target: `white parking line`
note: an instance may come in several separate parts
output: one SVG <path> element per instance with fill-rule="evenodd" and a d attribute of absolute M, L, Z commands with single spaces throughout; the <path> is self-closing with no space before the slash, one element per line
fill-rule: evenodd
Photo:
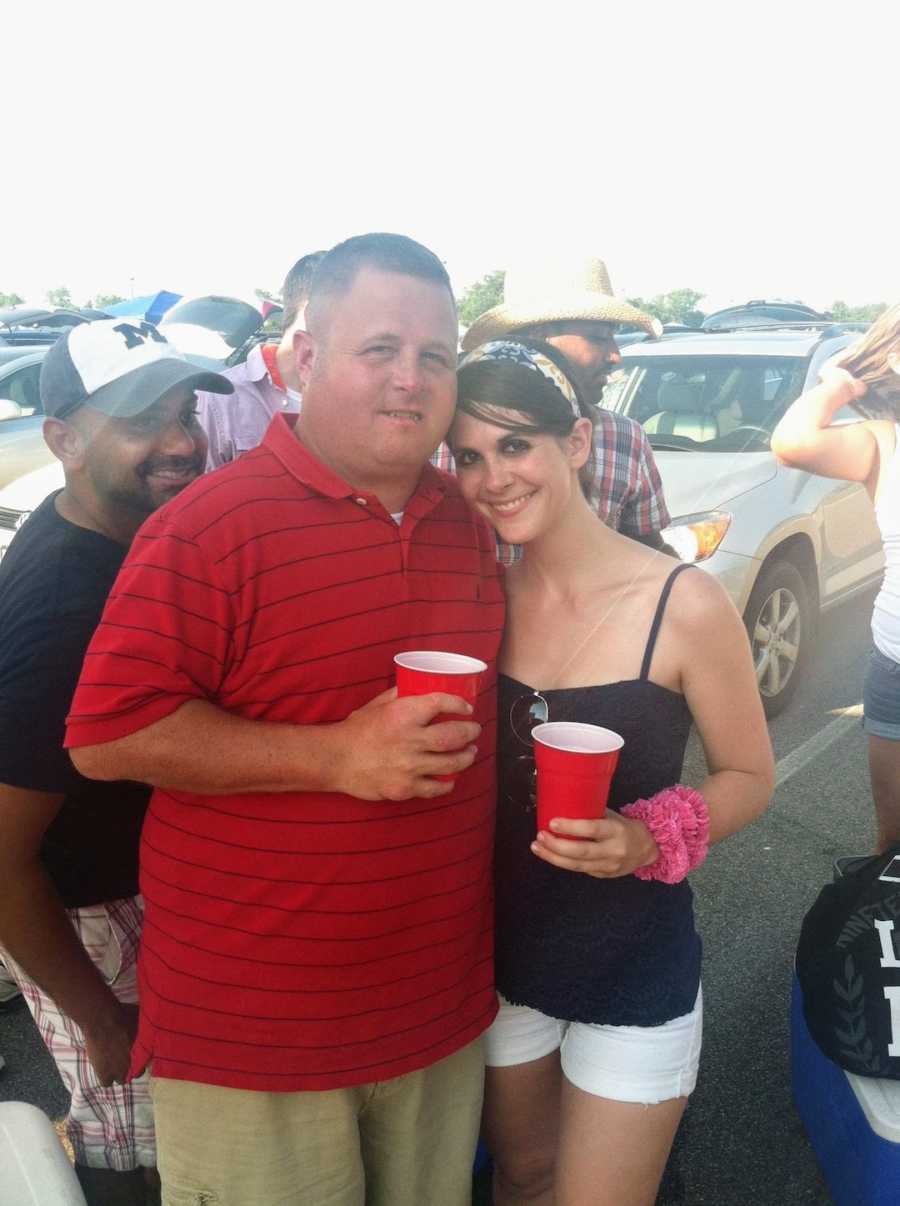
<path fill-rule="evenodd" d="M 775 785 L 776 790 L 826 749 L 846 734 L 859 728 L 859 717 L 855 714 L 845 714 L 837 717 L 821 730 L 777 762 Z"/>

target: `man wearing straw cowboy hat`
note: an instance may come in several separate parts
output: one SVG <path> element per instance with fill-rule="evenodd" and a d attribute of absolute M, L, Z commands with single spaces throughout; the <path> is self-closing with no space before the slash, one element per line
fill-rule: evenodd
<path fill-rule="evenodd" d="M 605 264 L 596 257 L 579 257 L 575 260 L 559 258 L 551 264 L 536 262 L 506 271 L 503 302 L 481 315 L 468 330 L 461 344 L 466 352 L 488 341 L 516 336 L 541 338 L 558 348 L 576 370 L 587 400 L 599 405 L 607 379 L 621 361 L 614 335 L 619 324 L 636 325 L 655 338 L 663 332 L 660 321 L 615 296 Z M 596 507 L 606 523 L 627 535 L 655 547 L 661 547 L 660 531 L 669 524 L 669 516 L 652 450 L 640 424 L 608 410 L 599 409 L 596 426 Z"/>

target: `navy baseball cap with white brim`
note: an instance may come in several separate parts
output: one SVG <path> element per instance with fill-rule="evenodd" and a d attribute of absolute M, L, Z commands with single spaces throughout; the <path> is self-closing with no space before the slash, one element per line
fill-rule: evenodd
<path fill-rule="evenodd" d="M 150 322 L 110 319 L 81 324 L 70 329 L 48 351 L 42 363 L 40 377 L 40 395 L 45 414 L 61 419 L 84 404 L 113 417 L 126 418 L 139 414 L 177 388 L 227 394 L 233 393 L 233 385 L 219 373 L 201 369 L 184 358 Z"/>

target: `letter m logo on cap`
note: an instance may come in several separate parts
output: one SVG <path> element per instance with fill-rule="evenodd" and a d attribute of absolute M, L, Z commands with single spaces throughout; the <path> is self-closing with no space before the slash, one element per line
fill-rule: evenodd
<path fill-rule="evenodd" d="M 113 329 L 124 337 L 128 350 L 144 344 L 148 338 L 164 343 L 166 342 L 164 338 L 153 324 L 144 321 L 136 325 L 124 322 L 117 324 Z"/>
<path fill-rule="evenodd" d="M 126 374 L 151 363 L 177 354 L 155 327 L 147 322 L 134 323 L 111 320 L 80 325 L 68 333 L 68 349 L 72 364 L 81 379 L 86 395 L 90 395 Z"/>

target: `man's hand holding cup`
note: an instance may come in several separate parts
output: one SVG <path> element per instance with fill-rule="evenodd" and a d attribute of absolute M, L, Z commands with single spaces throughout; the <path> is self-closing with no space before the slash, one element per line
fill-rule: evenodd
<path fill-rule="evenodd" d="M 446 794 L 453 789 L 453 779 L 471 765 L 477 753 L 476 743 L 482 727 L 472 720 L 473 707 L 463 698 L 442 692 L 399 698 L 397 688 L 391 688 L 351 714 L 340 726 L 341 763 L 339 790 L 360 799 L 397 801 L 414 798 L 435 798 Z M 441 723 L 433 723 L 440 716 Z"/>

